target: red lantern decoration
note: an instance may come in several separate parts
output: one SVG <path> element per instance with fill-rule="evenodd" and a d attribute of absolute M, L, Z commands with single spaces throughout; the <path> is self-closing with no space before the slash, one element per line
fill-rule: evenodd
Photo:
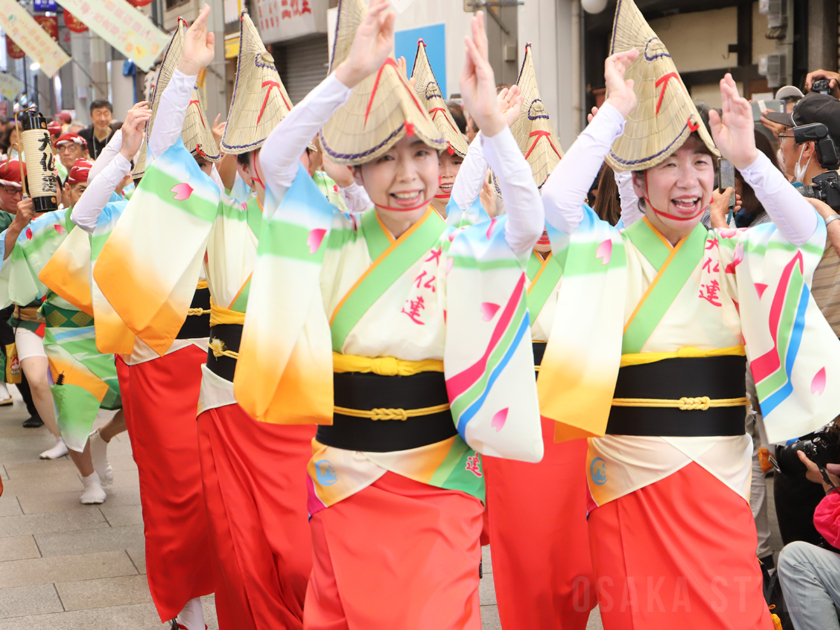
<path fill-rule="evenodd" d="M 151 4 L 152 0 L 128 0 L 128 2 L 132 5 L 136 7 L 142 7 Z"/>
<path fill-rule="evenodd" d="M 34 20 L 58 43 L 58 20 L 57 16 L 34 15 Z"/>
<path fill-rule="evenodd" d="M 25 52 L 7 35 L 5 36 L 6 44 L 7 54 L 9 58 L 16 59 L 21 59 L 25 57 Z"/>
<path fill-rule="evenodd" d="M 88 30 L 88 26 L 87 26 L 80 20 L 74 16 L 69 12 L 65 9 L 63 13 L 64 17 L 64 23 L 68 30 L 75 33 L 82 33 Z"/>

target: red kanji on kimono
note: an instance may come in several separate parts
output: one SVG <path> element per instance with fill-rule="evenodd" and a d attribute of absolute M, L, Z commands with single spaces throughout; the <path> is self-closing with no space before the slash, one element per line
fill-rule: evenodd
<path fill-rule="evenodd" d="M 418 289 L 421 288 L 421 283 L 424 288 L 431 289 L 432 292 L 436 292 L 436 288 L 433 283 L 436 279 L 436 276 L 430 276 L 430 278 L 423 283 L 423 279 L 428 275 L 426 270 L 422 270 L 420 274 L 416 277 L 414 281 Z"/>
<path fill-rule="evenodd" d="M 705 248 L 706 250 L 710 250 L 715 247 L 719 245 L 719 241 L 717 237 L 711 239 L 708 239 Z"/>
<path fill-rule="evenodd" d="M 475 454 L 476 455 L 468 456 L 467 459 L 465 469 L 471 472 L 478 477 L 482 477 L 481 466 L 479 455 Z"/>
<path fill-rule="evenodd" d="M 720 269 L 719 268 L 719 261 L 715 261 L 714 269 L 712 269 L 712 259 L 709 257 L 704 260 L 702 268 L 706 271 L 710 273 L 719 273 Z"/>
<path fill-rule="evenodd" d="M 720 288 L 719 283 L 715 278 L 708 283 L 700 285 L 700 292 L 698 297 L 706 300 L 714 306 L 721 307 L 722 305 L 719 299 L 719 294 Z"/>
<path fill-rule="evenodd" d="M 407 311 L 405 307 L 400 311 L 405 314 L 415 323 L 419 325 L 425 325 L 425 323 L 420 320 L 420 311 L 425 309 L 425 302 L 423 296 L 419 296 L 414 300 L 409 300 L 405 301 L 409 304 L 409 308 Z"/>
<path fill-rule="evenodd" d="M 438 264 L 440 263 L 440 259 L 442 254 L 442 247 L 431 250 L 428 258 L 425 259 L 424 262 L 429 262 L 433 260 Z"/>

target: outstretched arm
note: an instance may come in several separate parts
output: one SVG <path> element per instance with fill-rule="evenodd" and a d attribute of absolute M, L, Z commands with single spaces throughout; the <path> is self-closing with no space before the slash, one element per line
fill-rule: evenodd
<path fill-rule="evenodd" d="M 709 121 L 714 140 L 723 157 L 729 160 L 740 172 L 746 183 L 752 187 L 758 199 L 785 239 L 798 248 L 810 239 L 817 227 L 818 216 L 813 209 L 763 153 L 756 149 L 751 107 L 748 101 L 739 95 L 734 80 L 729 73 L 720 81 L 722 101 L 722 117 L 714 110 L 710 111 Z"/>
<path fill-rule="evenodd" d="M 88 175 L 89 181 L 92 181 L 120 152 L 122 145 L 122 129 L 116 131 L 104 149 L 100 153 L 93 165 Z M 138 103 L 135 107 L 140 104 Z"/>
<path fill-rule="evenodd" d="M 130 109 L 122 128 L 123 139 L 120 151 L 100 173 L 96 178 L 91 179 L 88 187 L 72 210 L 71 219 L 74 223 L 88 233 L 93 233 L 98 221 L 99 216 L 116 188 L 122 180 L 131 170 L 130 160 L 141 146 L 144 133 L 145 126 L 151 115 L 148 105 L 144 103 Z"/>
<path fill-rule="evenodd" d="M 17 240 L 23 229 L 27 227 L 34 217 L 34 206 L 31 199 L 24 199 L 18 203 L 17 209 L 13 221 L 5 231 L 3 260 L 7 259 L 11 254 Z"/>
<path fill-rule="evenodd" d="M 478 12 L 471 22 L 472 38 L 465 38 L 466 57 L 460 85 L 466 108 L 482 130 L 481 144 L 488 163 L 498 178 L 508 217 L 505 229 L 506 242 L 516 254 L 524 254 L 531 251 L 544 230 L 544 214 L 539 192 L 533 178 L 530 167 L 521 152 L 496 101 L 496 86 L 494 74 L 488 59 L 488 45 L 483 12 Z"/>
<path fill-rule="evenodd" d="M 636 105 L 636 98 L 633 88 L 633 81 L 624 81 L 624 72 L 638 56 L 638 51 L 634 49 L 608 57 L 605 63 L 605 76 L 609 97 L 554 170 L 543 187 L 543 202 L 545 206 L 546 220 L 557 229 L 566 233 L 574 233 L 583 217 L 582 204 L 613 143 L 623 132 L 626 118 Z"/>

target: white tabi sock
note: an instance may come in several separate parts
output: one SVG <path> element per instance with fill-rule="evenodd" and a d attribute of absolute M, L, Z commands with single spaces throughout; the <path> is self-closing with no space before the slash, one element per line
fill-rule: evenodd
<path fill-rule="evenodd" d="M 83 484 L 85 489 L 80 499 L 81 504 L 102 504 L 106 499 L 106 492 L 102 489 L 99 477 L 96 472 L 95 472 L 86 477 L 82 477 Z"/>

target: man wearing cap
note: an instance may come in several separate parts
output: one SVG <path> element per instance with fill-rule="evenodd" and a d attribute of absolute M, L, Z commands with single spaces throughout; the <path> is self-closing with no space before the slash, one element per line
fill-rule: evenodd
<path fill-rule="evenodd" d="M 60 135 L 55 142 L 56 150 L 59 156 L 59 161 L 56 165 L 62 182 L 66 182 L 67 175 L 78 159 L 87 159 L 88 149 L 87 151 L 88 143 L 81 135 L 74 133 L 67 133 Z"/>
<path fill-rule="evenodd" d="M 4 251 L 10 251 L 17 237 L 30 222 L 33 215 L 32 208 L 27 205 L 18 213 L 18 203 L 22 198 L 22 186 L 20 180 L 20 163 L 16 160 L 11 160 L 0 165 L 0 229 L 5 230 Z M 22 425 L 27 428 L 39 428 L 43 423 L 33 402 L 28 383 L 22 374 L 22 380 L 18 386 L 30 415 Z M 7 322 L 14 309 L 13 305 L 0 310 L 0 344 L 4 353 L 8 345 L 14 343 L 14 332 Z M 12 398 L 5 386 L 5 382 L 0 382 L 0 404 L 11 404 Z M 5 379 L 5 371 L 0 378 Z"/>

